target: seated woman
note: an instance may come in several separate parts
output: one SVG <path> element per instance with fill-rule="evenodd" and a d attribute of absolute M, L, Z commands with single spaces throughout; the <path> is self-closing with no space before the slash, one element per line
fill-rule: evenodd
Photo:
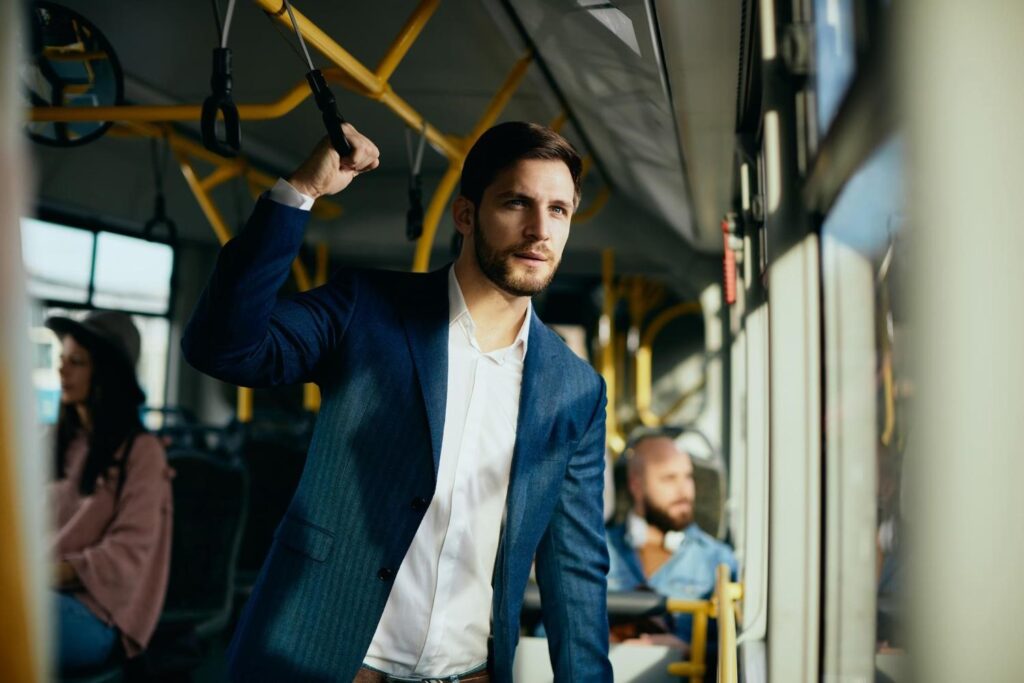
<path fill-rule="evenodd" d="M 102 664 L 119 644 L 127 658 L 139 654 L 146 646 L 154 630 L 163 605 L 169 570 L 172 516 L 171 475 L 161 443 L 144 429 L 138 411 L 145 398 L 134 373 L 140 346 L 139 333 L 127 314 L 97 311 L 80 322 L 55 316 L 45 322 L 61 339 L 61 405 L 56 431 L 54 480 L 48 489 L 57 532 L 52 548 L 57 562 L 54 581 L 59 609 L 59 667 L 65 671 Z"/>

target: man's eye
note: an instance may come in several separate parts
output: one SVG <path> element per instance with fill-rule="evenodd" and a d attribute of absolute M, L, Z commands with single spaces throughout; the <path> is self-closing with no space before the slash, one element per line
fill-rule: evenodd
<path fill-rule="evenodd" d="M 560 206 L 553 206 L 552 210 L 563 215 L 567 215 L 568 211 L 564 207 Z"/>

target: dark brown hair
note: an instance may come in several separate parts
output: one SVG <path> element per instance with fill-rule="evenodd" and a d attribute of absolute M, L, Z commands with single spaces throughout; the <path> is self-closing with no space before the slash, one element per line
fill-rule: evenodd
<path fill-rule="evenodd" d="M 507 122 L 495 126 L 483 133 L 470 149 L 463 166 L 460 182 L 460 194 L 472 202 L 478 209 L 485 190 L 503 170 L 520 160 L 527 159 L 556 160 L 564 162 L 569 170 L 574 186 L 574 206 L 579 204 L 582 170 L 581 158 L 569 142 L 559 134 L 547 127 L 527 122 Z"/>
<path fill-rule="evenodd" d="M 134 369 L 128 361 L 110 349 L 90 343 L 88 339 L 71 336 L 89 351 L 93 364 L 90 389 L 86 403 L 92 419 L 92 428 L 88 436 L 88 451 L 78 485 L 79 494 L 86 496 L 94 493 L 98 477 L 105 475 L 111 466 L 120 465 L 119 491 L 124 479 L 123 466 L 129 455 L 126 451 L 118 463 L 114 458 L 121 445 L 131 443 L 135 436 L 146 431 L 140 419 L 139 405 L 145 401 L 135 378 Z M 74 405 L 66 404 L 60 407 L 54 455 L 55 459 L 54 475 L 57 480 L 65 477 L 66 453 L 69 445 L 82 428 L 78 412 Z"/>

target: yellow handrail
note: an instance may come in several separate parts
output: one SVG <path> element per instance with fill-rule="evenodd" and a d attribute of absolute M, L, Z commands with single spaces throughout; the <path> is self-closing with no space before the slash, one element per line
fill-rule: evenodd
<path fill-rule="evenodd" d="M 376 77 L 385 83 L 390 77 L 415 41 L 440 3 L 440 0 L 423 0 L 400 31 L 385 55 L 379 63 L 375 73 Z"/>
<path fill-rule="evenodd" d="M 5 553 L 0 564 L 0 595 L 4 602 L 5 615 L 0 626 L 0 661 L 4 662 L 0 668 L 9 680 L 40 681 L 40 652 L 31 635 L 36 631 L 31 601 L 31 583 L 25 570 L 29 568 L 27 543 L 19 519 L 26 511 L 19 509 L 17 489 L 20 485 L 16 462 L 23 454 L 18 447 L 14 425 L 16 418 L 13 383 L 8 376 L 5 367 L 0 372 L 0 529 L 5 546 Z"/>
<path fill-rule="evenodd" d="M 201 120 L 202 104 L 181 104 L 179 105 L 119 105 L 95 107 L 65 107 L 59 106 L 35 107 L 30 110 L 29 119 L 34 122 L 80 122 L 85 121 L 148 122 L 195 121 Z M 243 120 L 262 120 L 279 118 L 291 112 L 311 94 L 307 83 L 303 79 L 277 101 L 259 104 L 237 104 L 239 118 Z"/>
<path fill-rule="evenodd" d="M 417 242 L 412 271 L 423 272 L 429 268 L 429 258 L 441 217 L 459 178 L 466 153 L 478 137 L 495 122 L 522 80 L 532 59 L 529 53 L 517 62 L 470 135 L 464 138 L 444 134 L 430 124 L 415 110 L 392 90 L 388 81 L 439 5 L 440 0 L 422 0 L 394 40 L 375 71 L 371 71 L 293 6 L 296 24 L 306 43 L 319 51 L 338 67 L 324 70 L 325 77 L 387 106 L 409 126 L 423 134 L 430 143 L 448 159 L 449 167 L 436 189 L 424 218 L 423 233 Z M 159 122 L 194 120 L 201 119 L 201 105 L 82 107 L 35 107 L 28 117 L 33 121 L 67 122 L 84 121 Z M 239 104 L 237 108 L 240 120 L 276 119 L 290 112 L 311 94 L 303 79 L 277 101 L 261 104 Z M 273 19 L 292 30 L 291 21 L 281 0 L 253 0 Z M 604 206 L 610 194 L 606 185 L 599 192 L 589 206 L 574 217 L 574 223 L 580 224 L 594 217 Z M 210 179 L 210 183 L 223 182 L 228 171 L 222 169 L 219 175 Z"/>
<path fill-rule="evenodd" d="M 449 166 L 435 191 L 423 220 L 423 233 L 417 241 L 412 268 L 413 272 L 426 272 L 429 267 L 430 254 L 435 240 L 440 220 L 449 199 L 459 180 L 463 163 L 470 147 L 485 131 L 493 125 L 524 77 L 532 61 L 532 53 L 528 52 L 515 63 L 501 87 L 494 96 L 468 138 L 460 144 L 456 156 L 449 155 Z"/>
<path fill-rule="evenodd" d="M 314 279 L 314 286 L 319 287 L 327 283 L 329 272 L 328 266 L 329 258 L 328 245 L 324 242 L 318 242 L 315 249 L 316 263 Z M 303 408 L 310 412 L 317 412 L 321 405 L 321 395 L 319 387 L 316 383 L 305 383 L 303 390 Z"/>
<path fill-rule="evenodd" d="M 605 248 L 602 253 L 602 273 L 603 299 L 602 312 L 599 323 L 599 340 L 600 348 L 599 371 L 606 384 L 607 403 L 606 410 L 606 443 L 616 457 L 625 449 L 626 441 L 619 428 L 617 417 L 617 389 L 615 359 L 615 325 L 614 314 L 618 296 L 614 284 L 614 250 Z"/>
<path fill-rule="evenodd" d="M 276 179 L 248 165 L 243 158 L 226 159 L 208 150 L 200 144 L 178 133 L 171 127 L 145 122 L 126 122 L 112 127 L 111 133 L 116 135 L 164 138 L 173 152 L 183 154 L 190 159 L 200 160 L 214 166 L 215 170 L 207 177 L 199 181 L 204 188 L 208 190 L 228 179 L 226 176 L 234 173 L 234 169 L 239 168 L 238 174 L 244 176 L 248 183 L 264 190 L 271 188 L 275 184 Z M 341 215 L 341 207 L 332 202 L 320 199 L 312 208 L 312 214 L 322 220 L 332 220 Z"/>
<path fill-rule="evenodd" d="M 425 121 L 423 117 L 393 91 L 386 79 L 371 71 L 292 5 L 292 9 L 299 29 L 307 45 L 315 48 L 351 78 L 365 96 L 379 101 L 390 109 L 416 131 L 422 131 L 429 142 L 451 160 L 459 156 L 460 150 L 453 140 Z M 423 0 L 378 66 L 380 73 L 393 72 L 428 18 L 437 6 L 436 0 Z M 274 19 L 291 31 L 292 26 L 286 10 L 281 0 L 253 0 Z"/>
<path fill-rule="evenodd" d="M 572 220 L 572 225 L 578 225 L 594 218 L 604 207 L 610 197 L 610 191 L 607 185 L 604 184 L 587 207 L 573 215 Z"/>
<path fill-rule="evenodd" d="M 652 348 L 654 340 L 666 325 L 673 320 L 683 315 L 696 314 L 702 311 L 699 302 L 682 302 L 662 311 L 648 326 L 641 338 L 640 344 L 635 354 L 636 402 L 638 416 L 644 425 L 652 427 L 660 426 L 663 422 L 664 418 L 651 411 L 652 391 Z"/>
<path fill-rule="evenodd" d="M 742 584 L 731 581 L 731 570 L 724 562 L 717 567 L 717 576 L 715 602 L 718 621 L 718 644 L 719 648 L 718 679 L 720 683 L 738 683 L 737 647 L 737 619 L 736 602 L 742 599 L 743 590 Z"/>
<path fill-rule="evenodd" d="M 224 179 L 242 173 L 244 166 L 237 161 L 219 160 L 217 169 L 205 179 L 199 179 L 187 151 L 189 145 L 181 144 L 180 137 L 169 131 L 168 136 L 169 144 L 179 164 L 182 174 L 200 207 L 222 245 L 232 238 L 231 231 L 208 191 L 215 183 L 210 179 Z M 246 387 L 238 387 L 236 406 L 237 419 L 243 423 L 251 422 L 253 414 L 253 389 Z M 311 286 L 309 274 L 301 260 L 297 257 L 292 264 L 292 269 L 298 288 L 302 291 L 308 290 Z M 304 390 L 304 404 L 308 409 L 315 410 L 319 405 L 319 392 L 314 395 L 315 385 L 307 384 Z M 326 260 L 318 253 L 318 261 L 323 258 L 323 267 L 318 269 L 318 275 L 326 273 Z"/>
<path fill-rule="evenodd" d="M 688 661 L 676 662 L 668 665 L 667 671 L 671 676 L 689 677 L 691 683 L 702 683 L 706 668 L 706 646 L 708 626 L 708 619 L 712 614 L 713 608 L 711 602 L 706 600 L 691 600 L 669 599 L 666 606 L 669 613 L 677 614 L 686 613 L 693 615 L 693 626 L 691 631 L 690 656 Z"/>

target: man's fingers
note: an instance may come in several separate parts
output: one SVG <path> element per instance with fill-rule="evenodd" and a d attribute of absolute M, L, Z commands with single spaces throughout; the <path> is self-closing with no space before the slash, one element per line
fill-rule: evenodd
<path fill-rule="evenodd" d="M 352 153 L 341 159 L 341 167 L 361 173 L 375 169 L 379 164 L 379 151 L 375 144 L 361 134 L 350 123 L 344 123 L 341 128 L 352 149 Z"/>

